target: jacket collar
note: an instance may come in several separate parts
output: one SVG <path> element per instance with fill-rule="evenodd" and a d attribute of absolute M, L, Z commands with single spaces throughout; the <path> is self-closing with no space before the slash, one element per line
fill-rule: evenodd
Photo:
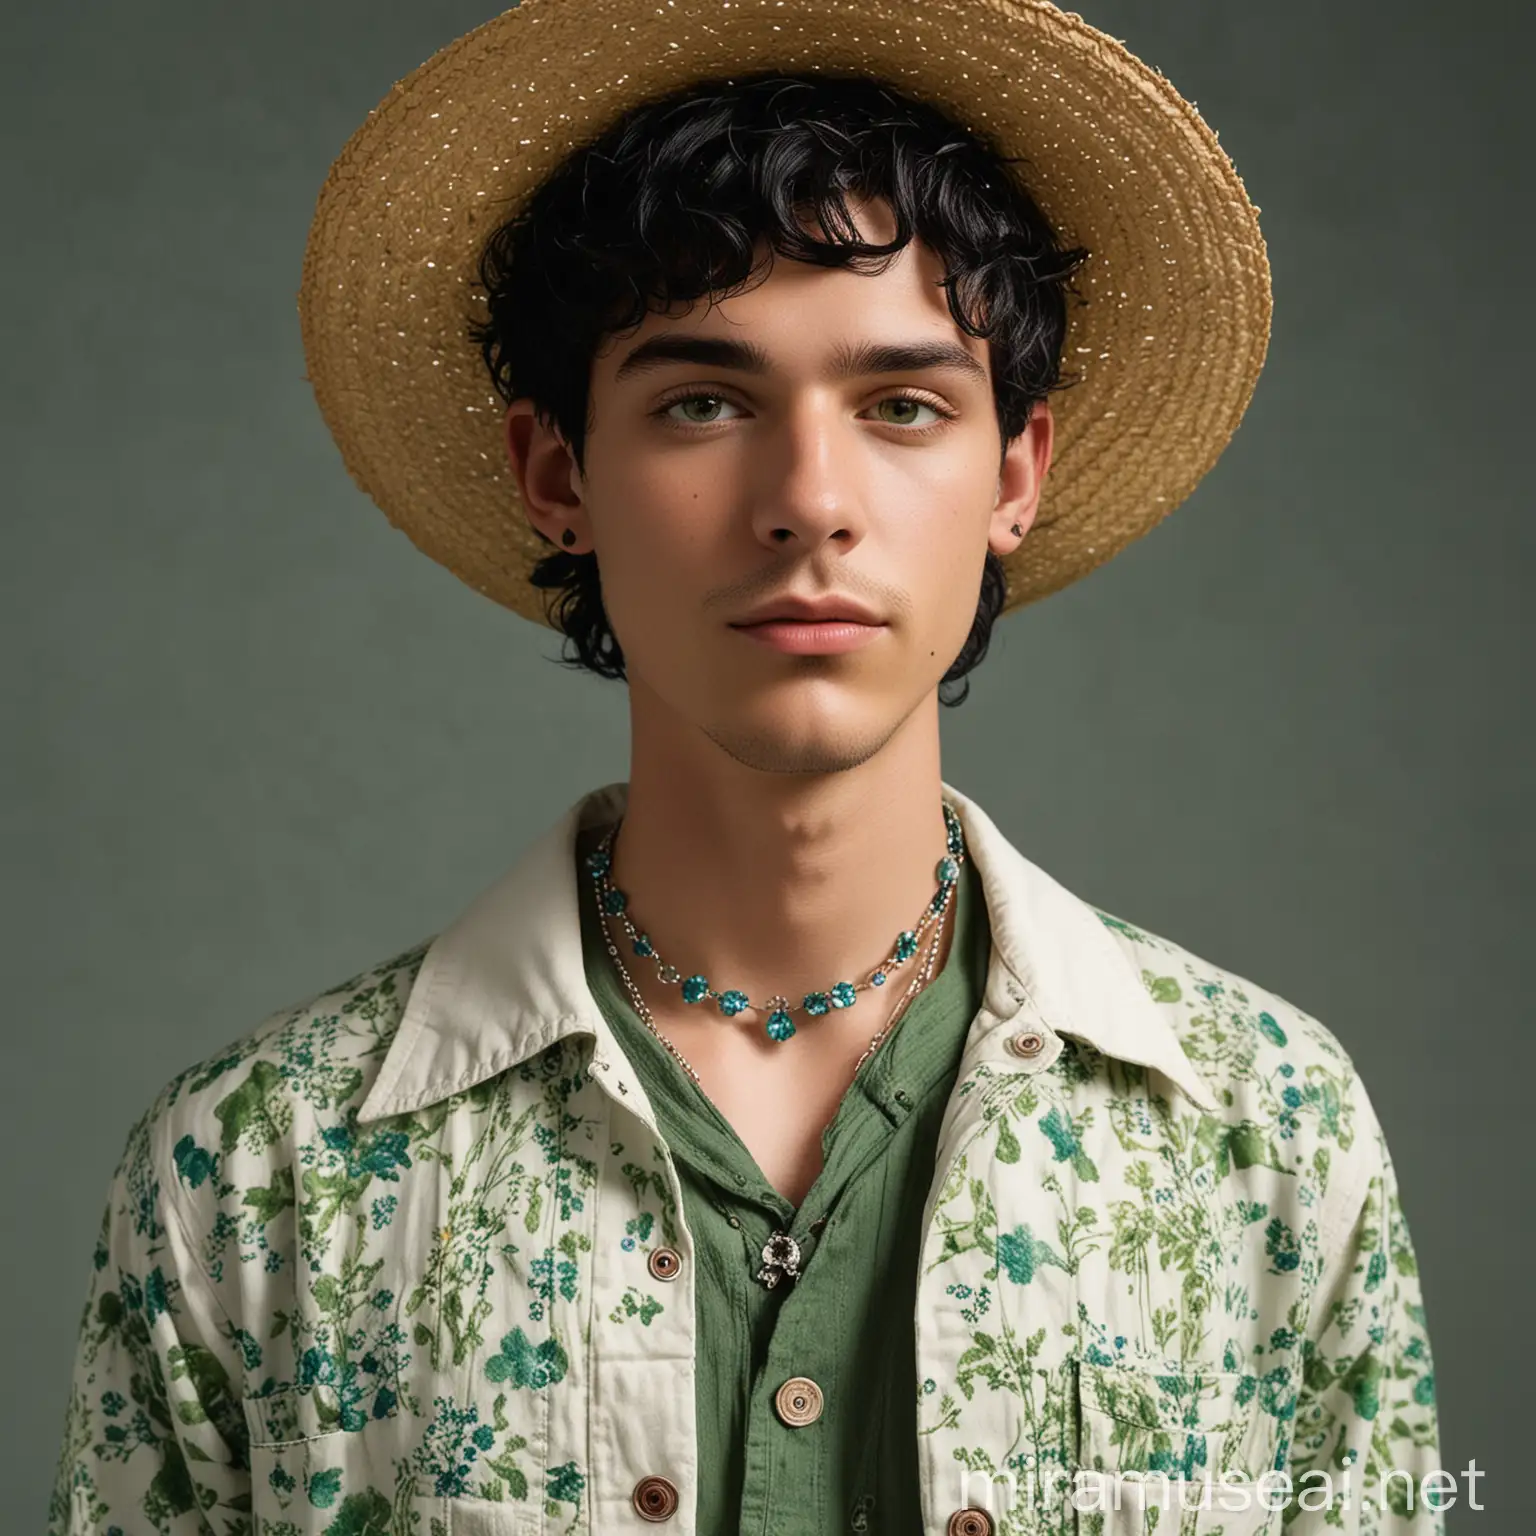
<path fill-rule="evenodd" d="M 628 783 L 618 781 L 583 796 L 428 947 L 395 1038 L 359 1114 L 363 1121 L 419 1110 L 507 1070 L 570 1034 L 588 1034 L 595 1038 L 594 1059 L 623 1055 L 587 984 L 582 948 L 575 846 L 580 829 L 621 815 L 628 797 Z M 1038 1018 L 1059 1033 L 1077 1037 L 1110 1057 L 1155 1068 L 1203 1110 L 1214 1110 L 1219 1102 L 1189 1060 L 1162 1006 L 1153 1000 L 1127 952 L 1091 907 L 1018 852 L 977 804 L 944 783 L 942 792 L 960 816 L 969 855 L 981 876 L 994 946 L 979 1024 L 997 1025 L 1029 1002 Z"/>

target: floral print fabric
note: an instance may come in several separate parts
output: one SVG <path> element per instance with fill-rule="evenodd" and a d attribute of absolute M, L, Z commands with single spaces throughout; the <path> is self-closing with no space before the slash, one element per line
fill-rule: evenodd
<path fill-rule="evenodd" d="M 635 1502 L 661 1478 L 678 1494 L 667 1528 L 691 1536 L 696 1460 L 693 1251 L 680 1211 L 678 1177 L 640 1082 L 585 986 L 573 849 L 579 827 L 623 813 L 624 784 L 586 794 L 444 933 L 281 1013 L 172 1081 L 133 1130 L 110 1190 L 84 1310 L 48 1529 L 73 1536 L 479 1536 L 649 1529 Z M 1438 1462 L 1433 1366 L 1414 1251 L 1391 1157 L 1365 1086 L 1335 1034 L 1277 995 L 1072 895 L 1016 850 L 977 805 L 946 784 L 986 894 L 993 961 L 945 1114 L 925 1209 L 913 1371 L 923 1528 L 941 1533 L 958 1510 L 977 1509 L 1001 1536 L 1235 1536 L 1441 1532 L 1443 1517 L 1415 1486 Z M 1291 1507 L 1269 1509 L 1240 1490 L 1267 1471 L 1292 1479 Z M 1339 1509 L 1306 1508 L 1307 1473 L 1328 1474 Z M 681 1257 L 677 1279 L 657 1280 L 647 1261 L 659 1244 Z"/>

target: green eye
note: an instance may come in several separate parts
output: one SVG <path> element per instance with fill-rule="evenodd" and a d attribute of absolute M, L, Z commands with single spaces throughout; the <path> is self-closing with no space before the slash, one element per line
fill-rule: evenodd
<path fill-rule="evenodd" d="M 879 402 L 879 406 L 892 405 L 905 410 L 918 409 L 927 409 L 936 417 L 940 416 L 936 408 L 927 402 L 910 396 L 893 396 Z M 916 424 L 908 418 L 891 423 L 898 425 L 912 425 Z"/>
<path fill-rule="evenodd" d="M 669 415 L 679 407 L 689 407 L 701 403 L 713 408 L 730 404 L 722 397 L 703 393 L 685 396 L 669 402 L 661 408 L 661 414 Z M 714 416 L 701 418 L 690 414 L 680 418 L 692 424 L 710 424 L 721 418 Z"/>

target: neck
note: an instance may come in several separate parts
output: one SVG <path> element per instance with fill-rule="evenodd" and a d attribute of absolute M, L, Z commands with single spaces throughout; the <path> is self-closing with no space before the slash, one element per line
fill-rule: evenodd
<path fill-rule="evenodd" d="M 880 750 L 856 766 L 825 773 L 767 772 L 745 766 L 701 736 L 648 731 L 632 711 L 632 757 L 627 807 L 614 848 L 613 883 L 629 894 L 631 920 L 684 975 L 702 972 L 715 987 L 741 989 L 757 1004 L 779 992 L 795 1001 L 838 980 L 861 981 L 888 955 L 898 933 L 914 927 L 937 889 L 936 864 L 946 851 L 936 708 L 930 722 L 918 710 Z M 892 973 L 891 996 L 905 987 L 919 960 L 913 959 Z M 651 1000 L 660 990 L 648 969 L 641 988 Z M 846 1016 L 868 1018 L 871 993 Z"/>

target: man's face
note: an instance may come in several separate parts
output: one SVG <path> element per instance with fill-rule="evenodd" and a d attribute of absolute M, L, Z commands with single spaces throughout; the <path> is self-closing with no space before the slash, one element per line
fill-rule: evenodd
<path fill-rule="evenodd" d="M 559 440 L 514 405 L 507 426 L 513 459 L 526 454 L 525 495 L 530 517 L 558 546 L 566 526 L 579 536 L 572 550 L 595 550 L 608 618 L 624 652 L 633 709 L 648 729 L 700 732 L 734 759 L 769 772 L 827 772 L 855 766 L 879 750 L 934 691 L 965 642 L 976 612 L 985 552 L 1017 547 L 1011 524 L 1027 530 L 1049 454 L 1050 414 L 1042 407 L 1002 468 L 987 344 L 963 333 L 948 313 L 939 258 L 913 241 L 877 276 L 777 259 L 759 287 L 711 307 L 701 299 L 688 314 L 650 314 L 637 330 L 609 339 L 593 363 L 585 478 L 579 477 Z M 786 597 L 845 599 L 863 611 L 866 624 L 747 625 Z M 883 204 L 857 207 L 866 238 L 885 241 L 894 232 Z M 858 359 L 861 348 L 935 348 L 949 357 Z"/>

